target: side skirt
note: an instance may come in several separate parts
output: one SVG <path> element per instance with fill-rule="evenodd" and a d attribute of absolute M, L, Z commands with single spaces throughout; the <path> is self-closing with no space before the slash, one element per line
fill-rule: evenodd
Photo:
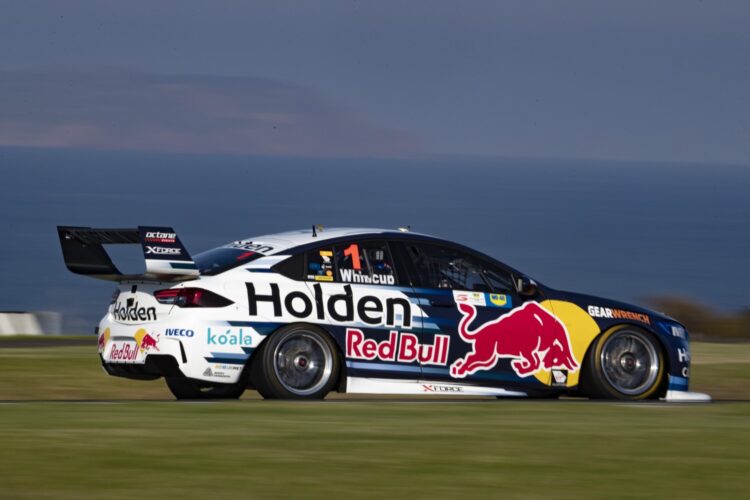
<path fill-rule="evenodd" d="M 668 390 L 664 398 L 663 399 L 668 402 L 711 402 L 712 398 L 708 394 L 693 392 L 682 391 L 672 390 Z"/>
<path fill-rule="evenodd" d="M 527 397 L 525 392 L 511 391 L 499 388 L 430 381 L 411 381 L 354 377 L 347 377 L 346 388 L 346 393 L 371 394 L 423 395 L 464 395 L 487 396 L 520 397 Z"/>

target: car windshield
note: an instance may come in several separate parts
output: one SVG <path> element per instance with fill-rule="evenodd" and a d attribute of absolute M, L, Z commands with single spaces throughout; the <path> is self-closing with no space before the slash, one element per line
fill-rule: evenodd
<path fill-rule="evenodd" d="M 261 253 L 239 248 L 219 247 L 201 253 L 194 256 L 194 261 L 199 270 L 200 274 L 209 276 L 216 275 L 236 267 L 254 260 L 263 256 Z"/>

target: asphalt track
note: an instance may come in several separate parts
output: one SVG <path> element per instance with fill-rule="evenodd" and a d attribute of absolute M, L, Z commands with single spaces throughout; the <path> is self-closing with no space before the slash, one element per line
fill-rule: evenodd
<path fill-rule="evenodd" d="M 668 402 L 656 400 L 642 401 L 591 400 L 583 398 L 536 399 L 528 398 L 499 399 L 483 398 L 446 398 L 442 399 L 432 398 L 428 399 L 416 397 L 410 398 L 349 398 L 342 396 L 338 398 L 325 400 L 265 400 L 261 399 L 231 400 L 184 400 L 180 401 L 173 399 L 91 399 L 87 400 L 67 399 L 9 400 L 0 400 L 0 405 L 41 404 L 79 404 L 83 405 L 102 404 L 119 404 L 142 403 L 181 404 L 191 405 L 195 404 L 208 405 L 220 404 L 253 405 L 269 405 L 278 402 L 290 402 L 302 405 L 322 405 L 355 404 L 367 403 L 372 404 L 460 404 L 502 405 L 506 403 L 521 403 L 531 405 L 554 405 L 559 404 L 631 406 L 638 407 L 690 407 L 710 405 L 718 405 L 730 403 L 746 403 L 750 404 L 750 400 L 724 400 L 704 402 Z"/>

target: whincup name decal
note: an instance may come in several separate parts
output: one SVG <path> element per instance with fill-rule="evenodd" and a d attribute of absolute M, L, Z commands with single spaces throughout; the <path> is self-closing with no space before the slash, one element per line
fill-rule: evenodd
<path fill-rule="evenodd" d="M 278 284 L 270 284 L 270 294 L 258 294 L 253 283 L 246 283 L 248 296 L 249 312 L 251 316 L 258 316 L 258 303 L 267 302 L 273 304 L 273 315 L 280 318 L 285 312 L 297 318 L 308 318 L 313 315 L 319 320 L 331 319 L 337 322 L 348 323 L 359 321 L 368 325 L 375 325 L 396 326 L 396 313 L 400 311 L 402 318 L 400 322 L 404 328 L 411 328 L 412 322 L 412 313 L 411 304 L 408 299 L 400 297 L 391 297 L 383 299 L 372 295 L 366 295 L 359 297 L 355 302 L 350 285 L 343 285 L 344 293 L 324 296 L 320 284 L 313 284 L 314 302 L 306 293 L 299 291 L 291 291 L 282 298 Z"/>
<path fill-rule="evenodd" d="M 388 275 L 372 274 L 374 275 L 363 274 L 350 269 L 340 269 L 341 280 L 345 282 L 369 284 L 378 284 L 391 285 L 395 284 L 395 279 L 393 275 Z"/>

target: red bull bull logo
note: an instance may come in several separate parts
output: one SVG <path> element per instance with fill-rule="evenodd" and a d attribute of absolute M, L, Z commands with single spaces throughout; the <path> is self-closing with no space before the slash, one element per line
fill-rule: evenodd
<path fill-rule="evenodd" d="M 457 307 L 463 316 L 459 324 L 459 335 L 467 342 L 473 344 L 473 348 L 464 358 L 456 360 L 450 367 L 452 377 L 463 378 L 478 371 L 492 369 L 501 358 L 512 359 L 511 366 L 518 376 L 527 377 L 541 370 L 564 369 L 574 372 L 580 367 L 573 354 L 568 333 L 563 323 L 547 310 L 535 302 L 529 302 L 496 319 L 485 323 L 474 329 L 469 327 L 476 317 L 476 306 L 460 302 Z"/>
<path fill-rule="evenodd" d="M 143 338 L 140 343 L 140 349 L 143 351 L 147 351 L 153 347 L 156 351 L 159 351 L 157 344 L 159 335 L 155 338 L 149 334 L 145 334 Z"/>
<path fill-rule="evenodd" d="M 103 352 L 105 348 L 110 336 L 110 332 L 109 328 L 106 328 L 100 335 L 98 339 L 98 352 Z"/>

